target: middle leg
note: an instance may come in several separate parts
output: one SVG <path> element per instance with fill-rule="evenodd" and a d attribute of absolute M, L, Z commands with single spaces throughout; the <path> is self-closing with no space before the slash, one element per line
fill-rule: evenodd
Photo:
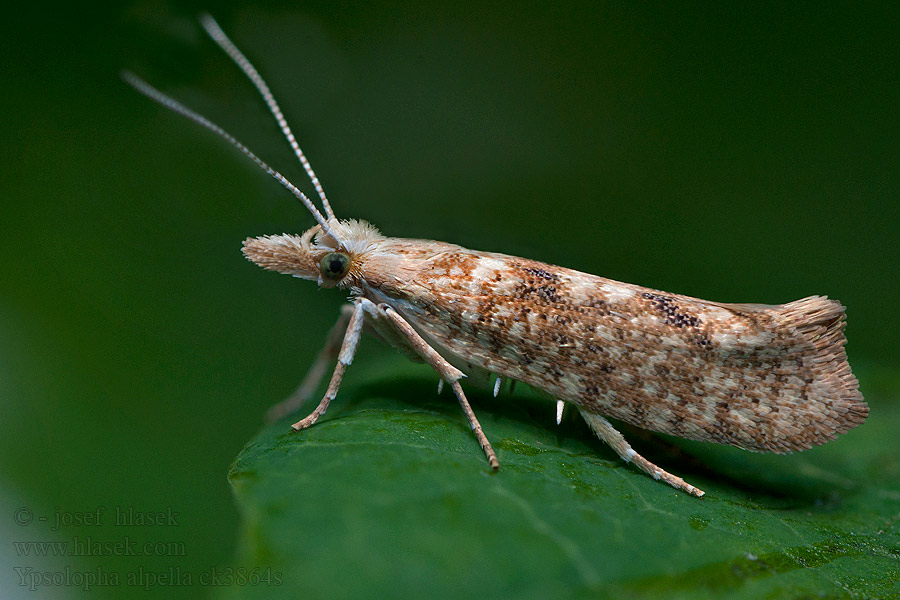
<path fill-rule="evenodd" d="M 496 471 L 499 467 L 499 462 L 495 453 L 466 397 L 458 380 L 464 377 L 463 373 L 454 367 L 426 342 L 405 319 L 391 307 L 386 305 L 379 305 L 379 311 L 388 318 L 395 328 L 405 339 L 412 349 L 437 371 L 442 380 L 450 384 L 468 420 L 469 424 L 480 444 L 492 469 Z"/>

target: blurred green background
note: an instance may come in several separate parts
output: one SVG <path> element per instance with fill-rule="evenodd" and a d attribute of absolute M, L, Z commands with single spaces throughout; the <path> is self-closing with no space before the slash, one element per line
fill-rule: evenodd
<path fill-rule="evenodd" d="M 242 446 L 261 428 L 263 409 L 292 391 L 335 318 L 342 295 L 255 268 L 240 256 L 240 241 L 248 236 L 305 230 L 313 221 L 284 190 L 215 136 L 141 97 L 119 79 L 119 69 L 129 68 L 217 122 L 308 191 L 310 186 L 252 87 L 197 26 L 194 15 L 210 10 L 268 80 L 327 191 L 338 216 L 369 219 L 389 235 L 438 239 L 538 259 L 633 283 L 719 301 L 780 303 L 816 293 L 838 298 L 849 308 L 848 351 L 865 393 L 897 394 L 900 265 L 900 49 L 897 5 L 758 3 L 748 6 L 607 3 L 457 3 L 443 8 L 421 3 L 181 4 L 150 1 L 117 5 L 14 8 L 0 25 L 2 99 L 0 185 L 0 519 L 3 598 L 79 596 L 77 584 L 23 588 L 14 567 L 91 569 L 202 572 L 233 564 L 240 522 L 225 473 Z M 180 556 L 23 558 L 11 541 L 117 540 L 125 534 L 137 543 L 182 543 Z M 176 513 L 177 526 L 117 528 L 112 525 L 115 508 Z M 52 528 L 56 514 L 75 519 L 105 506 L 103 524 Z M 113 586 L 91 590 L 88 597 L 124 597 L 141 589 Z M 195 587 L 157 589 L 165 597 L 197 597 L 212 591 Z M 357 362 L 377 357 L 382 348 L 366 339 Z M 20 507 L 32 510 L 33 523 L 18 525 Z"/>

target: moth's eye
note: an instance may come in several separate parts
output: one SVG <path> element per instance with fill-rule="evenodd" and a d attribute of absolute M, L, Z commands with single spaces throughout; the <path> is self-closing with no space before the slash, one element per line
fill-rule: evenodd
<path fill-rule="evenodd" d="M 348 255 L 338 252 L 335 252 L 324 255 L 320 262 L 320 271 L 323 277 L 330 280 L 339 280 L 345 276 L 349 270 L 350 266 L 350 259 Z"/>

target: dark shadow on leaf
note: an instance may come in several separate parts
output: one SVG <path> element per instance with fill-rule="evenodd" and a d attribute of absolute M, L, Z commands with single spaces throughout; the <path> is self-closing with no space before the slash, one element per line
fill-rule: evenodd
<path fill-rule="evenodd" d="M 837 493 L 833 485 L 792 472 L 790 465 L 772 470 L 770 461 L 759 460 L 759 468 L 752 467 L 753 453 L 747 453 L 750 467 L 743 469 L 716 468 L 703 459 L 727 450 L 712 444 L 689 443 L 697 450 L 686 450 L 677 439 L 617 422 L 617 426 L 639 453 L 660 466 L 706 489 L 711 481 L 719 486 L 725 485 L 742 492 L 741 504 L 750 503 L 761 509 L 781 510 L 786 509 L 822 508 L 823 504 L 840 502 L 841 495 L 853 491 L 844 489 Z M 555 422 L 554 400 L 521 384 L 513 395 L 505 392 L 496 397 L 482 389 L 466 389 L 466 393 L 490 440 L 490 420 L 510 419 L 528 427 L 538 428 L 556 438 L 560 444 L 566 439 L 579 441 L 592 450 L 597 458 L 618 461 L 612 450 L 594 436 L 571 407 L 559 427 Z M 400 405 L 411 411 L 427 411 L 444 416 L 466 435 L 471 433 L 452 392 L 447 388 L 438 396 L 436 381 L 415 376 L 393 375 L 370 381 L 340 394 L 322 420 L 351 418 L 355 412 L 390 405 L 393 409 Z M 302 410 L 281 420 L 277 426 L 283 426 L 310 411 L 315 406 L 311 403 Z M 622 463 L 620 468 L 632 468 Z M 492 440 L 496 446 L 501 440 Z"/>

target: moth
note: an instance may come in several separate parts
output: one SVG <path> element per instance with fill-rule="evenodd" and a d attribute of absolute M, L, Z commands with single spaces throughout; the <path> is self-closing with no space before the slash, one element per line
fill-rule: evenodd
<path fill-rule="evenodd" d="M 656 479 L 700 498 L 704 492 L 638 455 L 605 417 L 611 417 L 638 427 L 689 439 L 727 444 L 752 451 L 786 453 L 818 446 L 861 424 L 869 413 L 844 351 L 845 308 L 838 302 L 819 295 L 779 305 L 718 303 L 628 284 L 524 258 L 467 249 L 450 243 L 385 236 L 365 220 L 337 219 L 322 187 L 263 78 L 209 14 L 200 16 L 202 26 L 256 87 L 313 184 L 323 207 L 321 212 L 304 193 L 219 126 L 126 71 L 125 81 L 153 100 L 220 135 L 290 191 L 307 208 L 317 224 L 301 235 L 283 234 L 246 238 L 242 254 L 261 267 L 349 292 L 349 298 L 315 363 L 294 394 L 269 413 L 275 418 L 294 411 L 315 392 L 330 363 L 336 361 L 326 393 L 313 412 L 291 426 L 296 432 L 310 427 L 325 413 L 354 357 L 363 328 L 410 357 L 429 364 L 454 393 L 493 470 L 499 468 L 499 460 L 465 396 L 460 380 L 474 373 L 495 375 L 495 396 L 503 380 L 523 382 L 558 399 L 557 423 L 564 405 L 574 405 L 595 434 L 624 459 Z"/>

